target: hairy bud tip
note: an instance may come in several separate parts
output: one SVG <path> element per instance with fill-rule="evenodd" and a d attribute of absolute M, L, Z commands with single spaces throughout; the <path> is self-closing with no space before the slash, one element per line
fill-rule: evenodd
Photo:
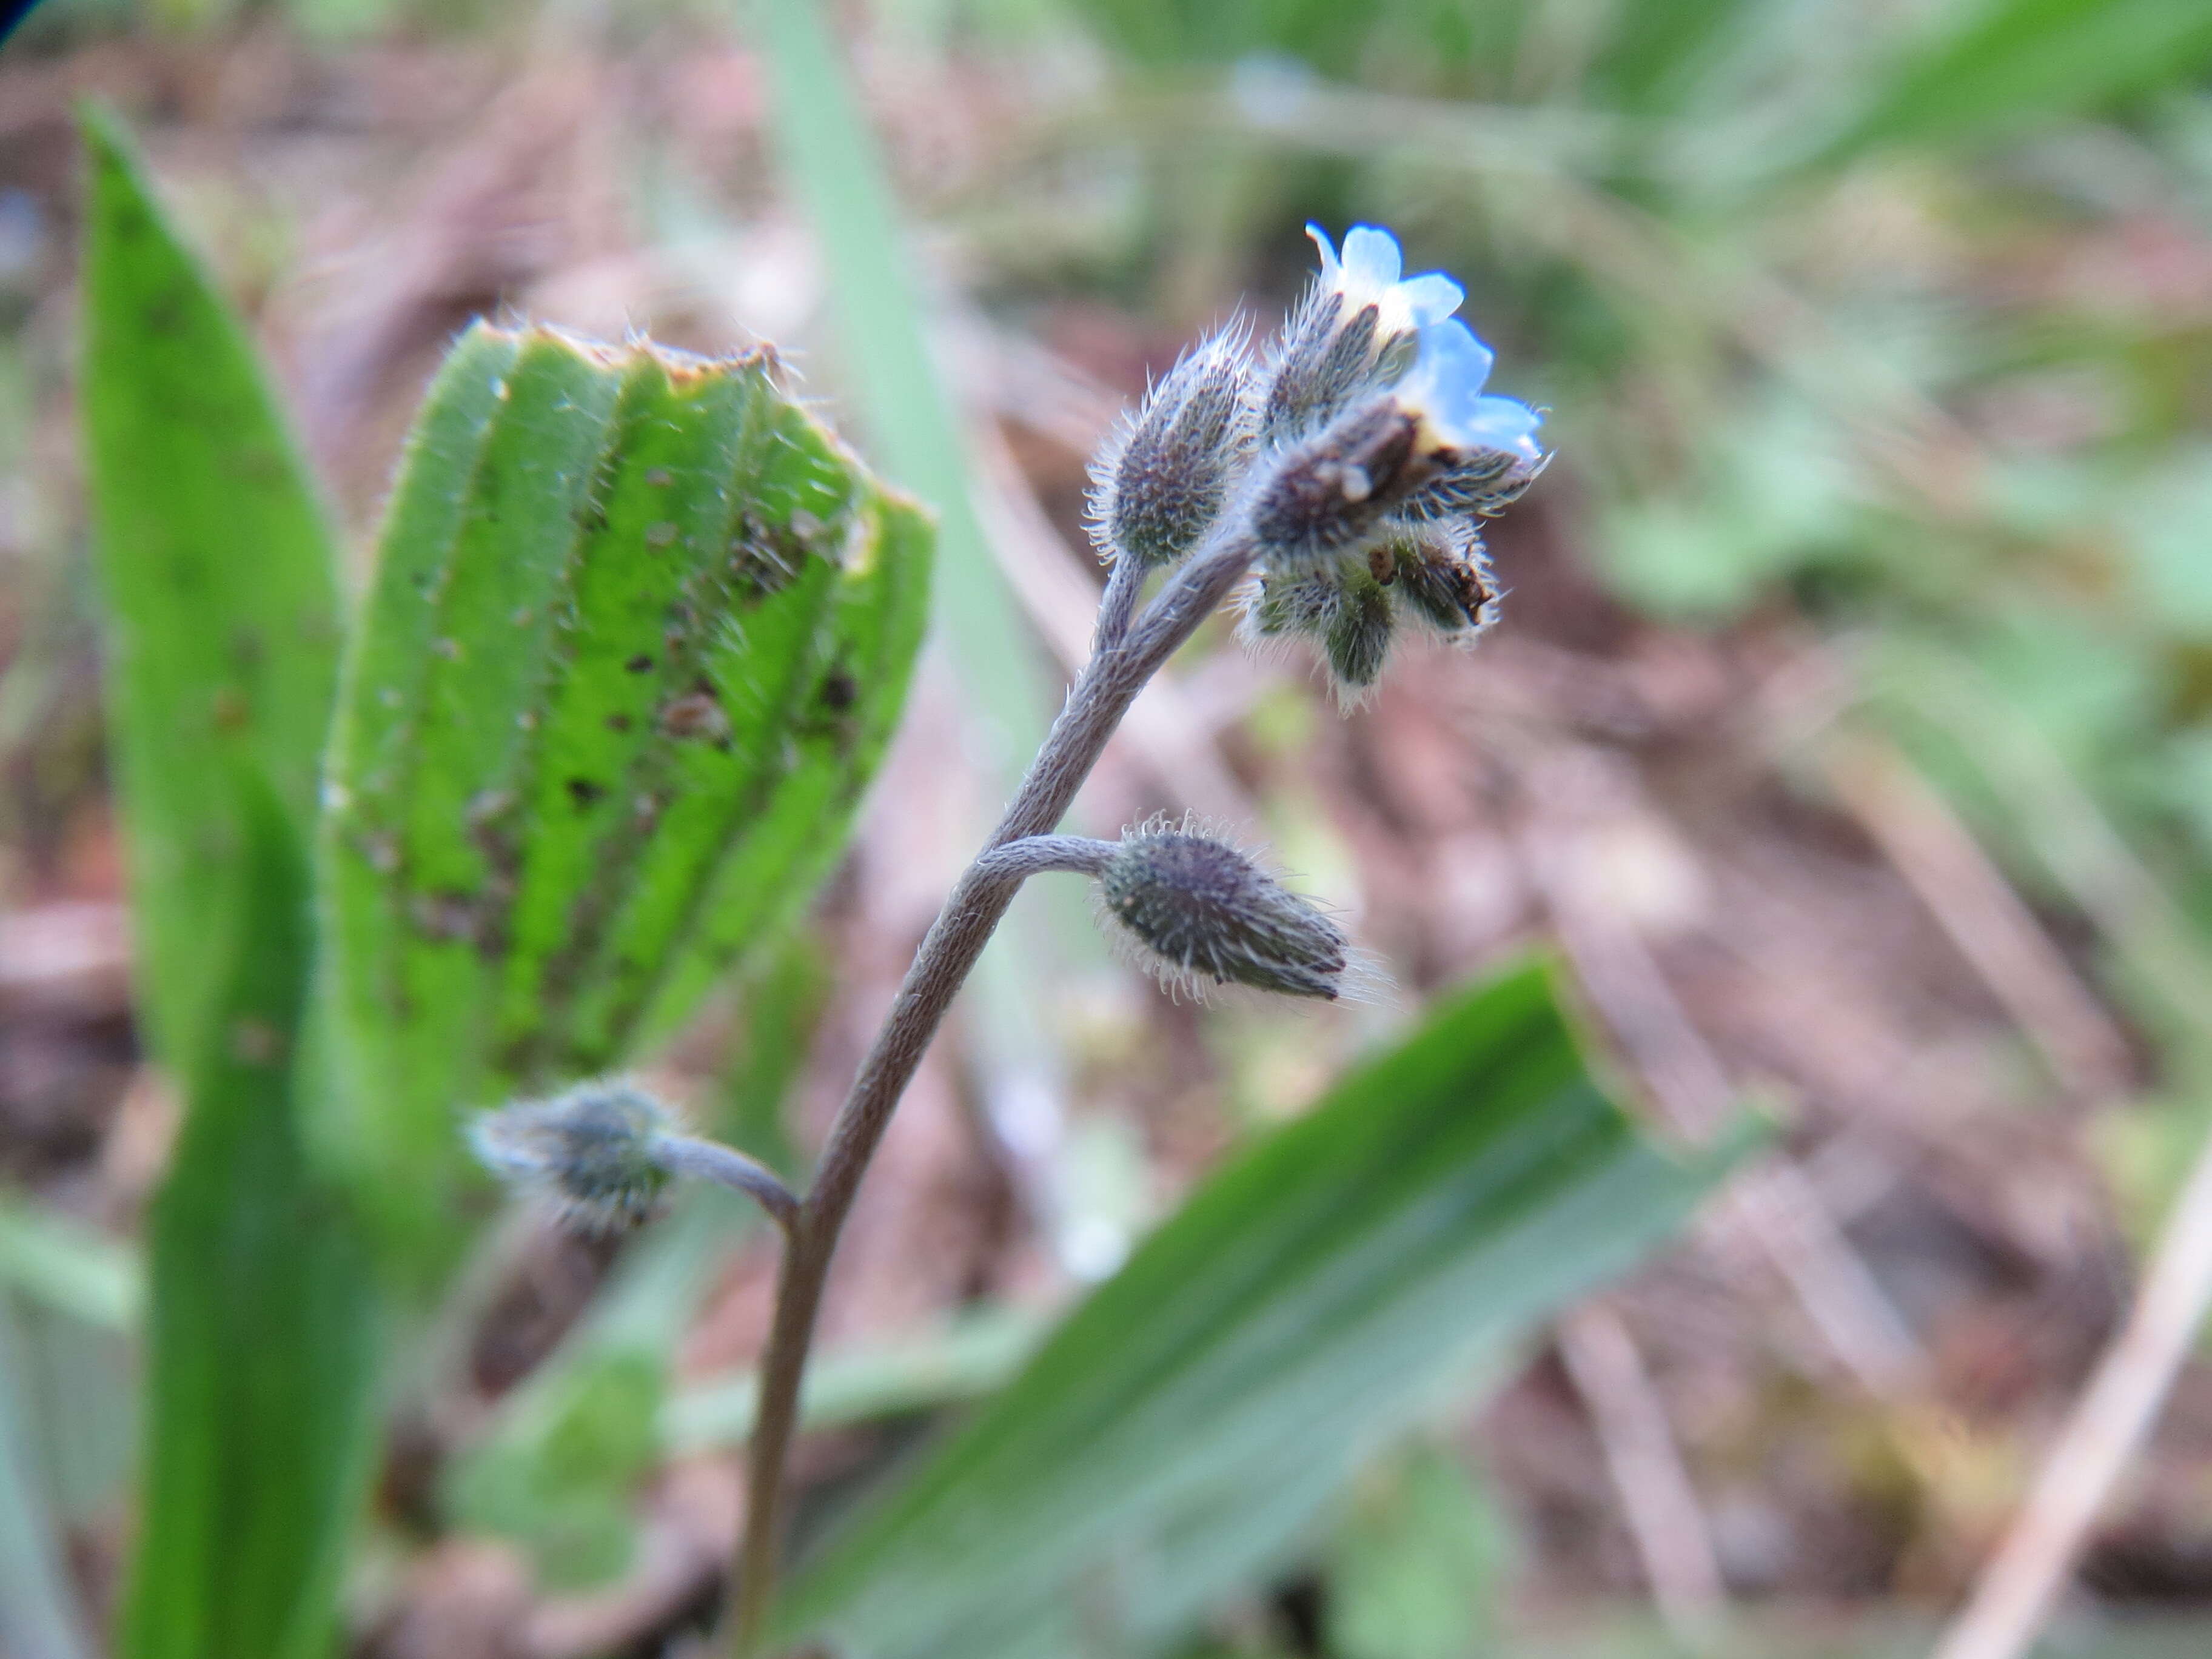
<path fill-rule="evenodd" d="M 479 1115 L 469 1128 L 470 1141 L 479 1159 L 512 1188 L 549 1200 L 573 1225 L 592 1232 L 620 1232 L 651 1216 L 671 1178 L 655 1158 L 655 1139 L 673 1129 L 675 1120 L 667 1107 L 633 1085 L 622 1081 L 594 1081 L 543 1100 L 519 1102 Z"/>

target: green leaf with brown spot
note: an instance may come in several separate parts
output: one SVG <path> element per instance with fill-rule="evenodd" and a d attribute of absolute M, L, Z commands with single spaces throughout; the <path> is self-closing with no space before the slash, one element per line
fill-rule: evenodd
<path fill-rule="evenodd" d="M 466 1178 L 454 1126 L 459 1110 L 608 1068 L 674 1020 L 731 959 L 793 913 L 833 860 L 900 709 L 926 607 L 932 532 L 917 508 L 888 491 L 782 388 L 771 354 L 709 361 L 649 345 L 601 346 L 550 330 L 477 326 L 454 348 L 419 414 L 386 524 L 377 574 L 347 667 L 330 761 L 322 872 L 339 1029 L 356 1084 L 337 1143 L 398 1224 L 434 1243 Z"/>
<path fill-rule="evenodd" d="M 337 629 L 329 533 L 244 331 L 157 208 L 117 126 L 95 114 L 84 123 L 90 153 L 82 394 L 108 646 L 108 705 L 134 893 L 140 1012 L 185 1100 L 179 1140 L 149 1220 L 143 1474 L 130 1585 L 118 1619 L 116 1651 L 132 1659 L 311 1659 L 331 1647 L 343 1548 L 363 1498 L 374 1420 L 375 1285 L 349 1213 L 305 1156 L 301 1099 L 321 1073 L 302 1058 L 315 949 L 308 869 L 318 763 L 337 682 Z"/>
<path fill-rule="evenodd" d="M 89 151 L 81 396 L 96 560 L 106 608 L 110 732 L 131 880 L 139 1008 L 156 1053 L 173 1067 L 191 1063 L 216 986 L 208 959 L 210 940 L 224 938 L 246 846 L 239 795 L 222 781 L 243 772 L 263 779 L 304 844 L 312 831 L 317 771 L 337 674 L 339 627 L 331 532 L 244 329 L 164 219 L 118 127 L 95 112 L 83 125 Z"/>

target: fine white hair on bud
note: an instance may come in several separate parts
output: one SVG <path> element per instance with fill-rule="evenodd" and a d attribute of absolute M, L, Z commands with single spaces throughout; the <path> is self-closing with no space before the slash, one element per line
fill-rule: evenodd
<path fill-rule="evenodd" d="M 1460 642 L 1472 642 L 1496 623 L 1503 597 L 1480 532 L 1474 521 L 1462 520 L 1409 531 L 1378 544 L 1369 554 L 1370 571 L 1389 589 L 1401 612 Z"/>
<path fill-rule="evenodd" d="M 1156 386 L 1093 463 L 1090 507 L 1091 533 L 1102 556 L 1111 562 L 1126 557 L 1146 568 L 1170 564 L 1183 558 L 1210 530 L 1253 452 L 1255 427 L 1250 386 L 1253 372 L 1242 324 L 1217 332 L 1182 360 Z"/>
<path fill-rule="evenodd" d="M 1346 934 L 1316 904 L 1291 892 L 1245 854 L 1188 818 L 1177 825 L 1162 817 L 1127 830 L 1098 878 L 1101 917 L 1135 962 L 1170 991 L 1201 998 L 1213 988 L 1233 984 L 1290 994 L 1334 1000 L 1345 994 L 1355 957 Z"/>
<path fill-rule="evenodd" d="M 1500 592 L 1476 525 L 1465 520 L 1437 525 L 1387 526 L 1372 542 L 1318 563 L 1261 569 L 1239 597 L 1244 615 L 1241 630 L 1248 643 L 1259 646 L 1304 639 L 1320 649 L 1340 705 L 1353 707 L 1370 696 L 1401 625 L 1417 624 L 1461 645 L 1474 642 L 1495 623 L 1500 609 Z"/>
<path fill-rule="evenodd" d="M 469 1140 L 478 1158 L 511 1188 L 548 1202 L 579 1231 L 609 1234 L 631 1229 L 653 1215 L 671 1179 L 656 1156 L 659 1140 L 676 1130 L 676 1119 L 669 1108 L 626 1079 L 588 1081 L 546 1099 L 518 1102 L 480 1114 L 469 1127 Z"/>
<path fill-rule="evenodd" d="M 1262 645 L 1304 638 L 1319 647 L 1340 707 L 1351 708 L 1370 696 L 1389 654 L 1397 621 L 1389 594 L 1363 557 L 1343 557 L 1318 568 L 1262 572 L 1245 596 L 1243 630 L 1249 642 Z"/>

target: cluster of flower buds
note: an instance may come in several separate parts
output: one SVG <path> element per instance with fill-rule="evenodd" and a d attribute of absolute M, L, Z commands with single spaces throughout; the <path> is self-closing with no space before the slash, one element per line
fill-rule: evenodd
<path fill-rule="evenodd" d="M 1105 857 L 1097 873 L 1101 915 L 1109 932 L 1138 964 L 1171 991 L 1200 999 L 1212 988 L 1234 984 L 1295 995 L 1336 1000 L 1358 981 L 1361 969 L 1344 931 L 1315 904 L 1286 889 L 1249 856 L 1190 820 L 1174 825 L 1162 817 L 1127 830 Z"/>
<path fill-rule="evenodd" d="M 1497 594 L 1478 526 L 1525 491 L 1547 459 L 1535 437 L 1541 416 L 1522 403 L 1483 393 L 1493 355 L 1455 313 L 1463 297 L 1460 286 L 1439 272 L 1402 277 L 1400 248 L 1387 231 L 1359 225 L 1346 234 L 1341 254 L 1313 227 L 1322 267 L 1269 350 L 1256 361 L 1237 329 L 1212 337 L 1162 381 L 1094 467 L 1093 534 L 1106 557 L 1151 568 L 1184 557 L 1230 509 L 1245 515 L 1259 552 L 1257 574 L 1245 598 L 1248 635 L 1261 639 L 1306 637 L 1321 646 L 1341 696 L 1358 697 L 1375 683 L 1397 628 L 1413 623 L 1464 641 L 1494 619 Z"/>

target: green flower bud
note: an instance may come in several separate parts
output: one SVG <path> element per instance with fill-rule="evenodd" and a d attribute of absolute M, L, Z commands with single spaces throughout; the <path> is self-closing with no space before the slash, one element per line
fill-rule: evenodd
<path fill-rule="evenodd" d="M 1392 641 L 1395 618 L 1388 594 L 1373 575 L 1364 569 L 1347 569 L 1341 582 L 1341 599 L 1322 632 L 1322 642 L 1340 702 L 1354 702 L 1365 696 L 1379 678 Z"/>
<path fill-rule="evenodd" d="M 1347 706 L 1359 702 L 1370 692 L 1387 659 L 1396 621 L 1389 594 L 1365 556 L 1347 556 L 1318 567 L 1261 572 L 1247 599 L 1244 632 L 1255 642 L 1303 637 L 1312 641 L 1322 652 L 1339 702 Z"/>
<path fill-rule="evenodd" d="M 623 1231 L 651 1217 L 671 1178 L 658 1159 L 658 1144 L 675 1129 L 676 1121 L 668 1108 L 626 1081 L 606 1080 L 583 1084 L 550 1098 L 515 1103 L 480 1115 L 469 1127 L 471 1145 L 481 1161 L 511 1188 L 549 1201 L 572 1225 L 594 1233 Z"/>

